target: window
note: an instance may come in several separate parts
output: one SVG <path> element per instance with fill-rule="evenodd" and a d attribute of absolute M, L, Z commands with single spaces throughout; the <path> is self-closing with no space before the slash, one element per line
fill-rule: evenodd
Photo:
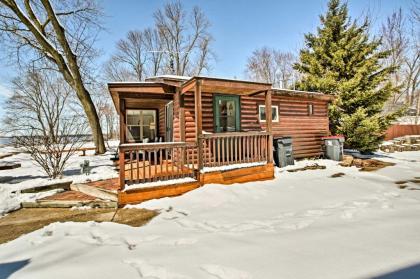
<path fill-rule="evenodd" d="M 265 105 L 259 105 L 259 119 L 261 122 L 265 122 L 266 120 L 266 118 Z M 279 115 L 278 106 L 272 106 L 272 122 L 279 122 Z"/>
<path fill-rule="evenodd" d="M 156 124 L 156 110 L 132 110 L 128 109 L 126 113 L 127 131 L 127 140 L 132 143 L 133 141 L 138 142 L 147 139 L 151 141 L 156 137 L 156 133 L 157 129 Z"/>
<path fill-rule="evenodd" d="M 309 103 L 311 104 L 308 104 L 308 115 L 313 115 L 313 104 Z"/>

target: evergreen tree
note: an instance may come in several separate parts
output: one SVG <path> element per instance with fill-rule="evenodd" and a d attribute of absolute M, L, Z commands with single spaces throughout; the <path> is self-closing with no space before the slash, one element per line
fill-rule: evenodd
<path fill-rule="evenodd" d="M 392 121 L 400 115 L 401 111 L 388 114 L 382 114 L 384 103 L 394 94 L 399 91 L 399 87 L 394 87 L 389 80 L 390 74 L 394 72 L 396 67 L 384 67 L 382 61 L 390 55 L 390 51 L 380 51 L 380 39 L 370 39 L 368 33 L 369 23 L 367 19 L 361 24 L 349 18 L 347 4 L 336 0 L 330 0 L 327 13 L 320 16 L 321 25 L 317 30 L 317 34 L 305 34 L 306 47 L 300 51 L 300 61 L 295 64 L 295 69 L 302 73 L 302 80 L 296 85 L 300 90 L 317 91 L 333 95 L 337 97 L 330 106 L 329 113 L 331 124 L 331 132 L 338 134 L 343 134 L 346 138 L 346 147 L 357 149 L 364 153 L 376 150 L 383 139 L 385 131 Z"/>

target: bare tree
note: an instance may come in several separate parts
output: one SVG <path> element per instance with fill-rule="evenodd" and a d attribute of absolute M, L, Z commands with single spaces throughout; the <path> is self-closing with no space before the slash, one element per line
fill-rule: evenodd
<path fill-rule="evenodd" d="M 157 30 L 147 29 L 143 31 L 136 30 L 127 32 L 126 38 L 122 39 L 117 42 L 116 51 L 105 65 L 105 75 L 109 80 L 118 81 L 141 81 L 145 79 L 145 77 L 152 75 L 157 75 L 160 71 L 163 53 L 160 51 L 161 47 L 161 43 Z"/>
<path fill-rule="evenodd" d="M 296 58 L 291 52 L 283 52 L 268 48 L 267 46 L 254 51 L 248 59 L 246 73 L 250 79 L 271 83 L 276 87 L 287 88 L 292 86 L 297 74 L 293 68 Z"/>
<path fill-rule="evenodd" d="M 384 62 L 389 66 L 397 66 L 398 70 L 392 76 L 393 84 L 401 87 L 400 93 L 393 96 L 387 108 L 391 110 L 399 106 L 406 106 L 413 109 L 416 108 L 416 116 L 415 123 L 418 123 L 419 107 L 420 63 L 420 32 L 419 28 L 420 22 L 418 15 L 419 6 L 415 1 L 411 13 L 408 17 L 409 21 L 406 20 L 401 9 L 391 15 L 382 26 L 381 31 L 383 49 L 390 50 L 391 54 L 389 58 Z"/>
<path fill-rule="evenodd" d="M 159 9 L 154 13 L 155 25 L 162 43 L 162 49 L 159 50 L 165 54 L 163 59 L 164 65 L 163 72 L 178 75 L 197 75 L 201 74 L 203 70 L 209 70 L 209 61 L 214 57 L 209 45 L 213 39 L 208 31 L 210 23 L 206 16 L 198 7 L 194 7 L 190 13 L 186 11 L 180 1 L 176 1 L 171 3 L 166 4 L 163 9 Z"/>
<path fill-rule="evenodd" d="M 392 80 L 395 86 L 403 86 L 404 81 L 402 75 L 402 68 L 407 50 L 408 44 L 408 39 L 405 32 L 405 21 L 403 15 L 401 7 L 398 11 L 392 13 L 392 15 L 387 18 L 385 24 L 383 24 L 381 28 L 382 40 L 382 49 L 390 51 L 390 56 L 386 59 L 384 59 L 384 63 L 389 67 L 397 67 L 400 69 L 391 74 Z M 392 98 L 392 105 L 394 106 L 401 102 L 401 98 L 404 94 L 404 90 L 401 90 L 400 94 L 394 94 Z"/>
<path fill-rule="evenodd" d="M 0 0 L 0 33 L 4 43 L 5 49 L 11 53 L 10 57 L 16 57 L 18 64 L 29 63 L 34 67 L 39 64 L 42 68 L 46 67 L 59 71 L 65 80 L 73 89 L 82 105 L 90 125 L 97 153 L 105 153 L 105 146 L 98 116 L 93 102 L 85 84 L 90 65 L 95 53 L 93 46 L 99 26 L 100 10 L 94 1 L 71 0 L 67 1 L 51 0 Z"/>
<path fill-rule="evenodd" d="M 56 178 L 61 176 L 68 160 L 77 150 L 81 146 L 85 139 L 84 133 L 86 129 L 87 124 L 84 119 L 72 114 L 69 108 L 69 100 L 72 94 L 72 90 L 62 79 L 53 73 L 43 73 L 31 71 L 24 74 L 13 82 L 14 86 L 14 90 L 13 95 L 6 101 L 6 117 L 4 121 L 6 131 L 12 133 L 16 144 L 28 152 L 32 158 L 46 173 L 50 178 Z"/>

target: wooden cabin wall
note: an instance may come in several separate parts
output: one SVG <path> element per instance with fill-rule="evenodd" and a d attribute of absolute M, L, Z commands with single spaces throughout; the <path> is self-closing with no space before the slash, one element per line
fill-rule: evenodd
<path fill-rule="evenodd" d="M 321 155 L 321 137 L 329 134 L 328 107 L 328 103 L 324 100 L 309 98 L 272 95 L 272 104 L 279 107 L 279 122 L 273 122 L 272 126 L 274 137 L 289 136 L 293 137 L 293 145 L 295 158 L 301 158 Z M 264 94 L 254 96 L 241 96 L 241 131 L 258 131 L 265 130 L 265 122 L 260 123 L 258 115 L 258 106 L 266 104 Z M 186 92 L 184 96 L 185 120 L 185 129 L 186 141 L 191 142 L 195 142 L 195 121 L 194 112 L 195 108 L 193 92 Z M 203 131 L 214 133 L 213 118 L 213 94 L 203 92 L 202 97 Z M 313 115 L 308 115 L 308 103 L 313 104 Z"/>
<path fill-rule="evenodd" d="M 195 111 L 194 92 L 188 92 L 184 94 L 185 124 L 185 136 L 187 142 L 195 142 Z M 203 132 L 209 132 L 214 133 L 213 114 L 213 94 L 209 93 L 204 93 L 203 91 L 202 96 L 202 118 L 203 124 L 202 126 Z"/>
<path fill-rule="evenodd" d="M 321 137 L 329 135 L 328 105 L 327 101 L 309 98 L 272 95 L 272 106 L 279 106 L 279 122 L 272 122 L 273 137 L 291 136 L 293 140 L 294 158 L 302 158 L 306 157 L 319 156 L 322 151 L 322 144 Z M 255 96 L 251 97 L 245 96 L 241 98 L 241 128 L 246 131 L 265 130 L 265 122 L 260 123 L 258 115 L 258 105 L 265 105 L 263 93 L 261 96 Z M 313 104 L 313 115 L 308 115 L 308 104 Z"/>

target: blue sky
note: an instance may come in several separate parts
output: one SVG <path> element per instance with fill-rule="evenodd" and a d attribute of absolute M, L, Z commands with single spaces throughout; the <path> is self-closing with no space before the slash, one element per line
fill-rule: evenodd
<path fill-rule="evenodd" d="M 230 78 L 243 76 L 247 58 L 254 49 L 264 46 L 268 46 L 285 51 L 297 52 L 303 45 L 303 34 L 310 32 L 314 32 L 319 23 L 319 14 L 325 13 L 328 0 L 260 0 L 250 1 L 208 0 L 183 0 L 182 2 L 188 9 L 194 6 L 199 6 L 207 16 L 212 24 L 210 31 L 214 38 L 213 48 L 218 60 L 213 64 L 210 75 Z M 115 43 L 125 35 L 129 30 L 146 28 L 153 25 L 153 12 L 168 1 L 152 0 L 103 0 L 103 5 L 107 16 L 104 20 L 107 31 L 102 33 L 99 38 L 98 45 L 103 54 L 99 61 L 104 61 L 113 52 Z M 359 18 L 368 13 L 374 18 L 373 32 L 377 31 L 379 25 L 395 10 L 401 7 L 407 11 L 413 0 L 348 0 L 351 18 Z M 14 70 L 0 64 L 1 68 L 0 75 L 0 118 L 3 111 L 2 107 L 8 87 L 8 81 L 14 74 Z"/>

